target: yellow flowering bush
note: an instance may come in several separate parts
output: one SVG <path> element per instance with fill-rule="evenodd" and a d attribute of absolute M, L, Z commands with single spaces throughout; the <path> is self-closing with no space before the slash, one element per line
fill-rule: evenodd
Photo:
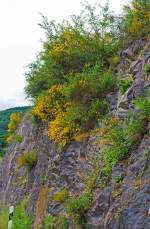
<path fill-rule="evenodd" d="M 10 143 L 12 141 L 14 133 L 15 133 L 15 131 L 19 124 L 21 120 L 21 115 L 18 113 L 12 113 L 10 117 L 10 121 L 8 125 L 8 131 L 9 135 L 7 139 L 7 142 Z"/>
<path fill-rule="evenodd" d="M 97 55 L 97 50 L 101 49 L 101 44 L 99 40 L 97 40 L 94 36 L 89 38 L 89 36 L 81 33 L 80 31 L 71 29 L 72 28 L 65 28 L 60 34 L 56 41 L 51 47 L 49 53 L 52 59 L 54 59 L 56 63 L 61 65 L 64 69 L 64 73 L 76 72 L 80 71 L 88 60 L 94 64 L 95 64 L 95 57 L 94 55 Z M 91 52 L 93 53 L 93 56 L 91 56 Z"/>
<path fill-rule="evenodd" d="M 14 133 L 14 132 L 16 128 L 20 122 L 21 121 L 21 117 L 20 114 L 16 113 L 12 113 L 10 117 L 10 122 L 8 126 L 9 130 L 9 133 L 12 133 L 10 134 Z"/>
<path fill-rule="evenodd" d="M 44 18 L 42 26 L 46 31 L 46 38 L 47 38 L 43 44 L 43 48 L 33 63 L 29 67 L 29 71 L 26 75 L 27 83 L 26 91 L 28 96 L 35 99 L 35 105 L 31 114 L 48 123 L 48 134 L 49 138 L 63 146 L 74 140 L 83 141 L 87 139 L 90 132 L 109 111 L 107 98 L 107 94 L 112 92 L 116 89 L 117 81 L 114 73 L 110 67 L 112 61 L 115 66 L 119 60 L 116 56 L 118 52 L 118 46 L 116 33 L 118 33 L 118 27 L 115 28 L 116 23 L 113 14 L 107 6 L 101 6 L 98 15 L 96 8 L 92 7 L 88 4 L 85 3 L 84 12 L 76 17 L 75 15 L 68 21 L 58 24 L 54 22 L 48 22 L 46 18 Z M 109 61 L 112 57 L 116 57 L 113 60 Z"/>
<path fill-rule="evenodd" d="M 53 48 L 50 53 L 51 55 L 52 53 L 52 55 L 57 57 L 59 55 L 64 51 L 65 47 L 65 45 L 60 43 L 61 44 L 57 43 L 53 46 Z"/>
<path fill-rule="evenodd" d="M 100 67 L 97 65 L 91 69 L 79 74 L 79 73 L 71 75 L 68 83 L 61 85 L 55 85 L 50 88 L 46 93 L 38 98 L 36 103 L 32 111 L 32 114 L 39 117 L 42 120 L 48 122 L 48 135 L 50 139 L 63 146 L 67 144 L 72 140 L 83 141 L 87 139 L 91 130 L 95 127 L 95 125 L 108 111 L 108 105 L 106 99 L 107 93 L 114 90 L 116 83 L 114 75 L 111 71 L 103 72 L 105 73 L 100 72 Z"/>
<path fill-rule="evenodd" d="M 29 68 L 25 75 L 27 83 L 25 90 L 28 97 L 32 98 L 36 98 L 51 87 L 56 84 L 63 84 L 68 82 L 69 75 L 72 73 L 80 73 L 84 71 L 85 66 L 89 65 L 92 68 L 96 63 L 100 63 L 104 69 L 108 69 L 110 65 L 108 59 L 117 54 L 119 50 L 119 42 L 118 44 L 119 32 L 120 18 L 112 12 L 107 5 L 97 5 L 97 7 L 91 5 L 86 3 L 82 5 L 84 9 L 77 15 L 71 16 L 69 20 L 63 20 L 62 22 L 58 23 L 54 21 L 49 21 L 47 17 L 42 16 L 42 23 L 39 25 L 45 30 L 46 38 L 43 43 L 42 49 L 38 54 L 36 58 L 29 66 Z"/>
<path fill-rule="evenodd" d="M 42 120 L 47 121 L 53 120 L 57 114 L 65 109 L 65 105 L 64 103 L 65 99 L 63 94 L 62 87 L 61 85 L 55 85 L 51 87 L 45 95 L 41 96 L 37 99 L 36 103 L 32 110 L 32 114 L 41 118 Z"/>
<path fill-rule="evenodd" d="M 58 143 L 63 146 L 64 146 L 70 142 L 73 138 L 74 134 L 78 132 L 79 130 L 79 128 L 78 130 L 72 121 L 72 123 L 68 123 L 68 122 L 65 118 L 65 113 L 59 113 L 54 120 L 49 123 L 48 134 L 49 137 L 57 143 Z"/>

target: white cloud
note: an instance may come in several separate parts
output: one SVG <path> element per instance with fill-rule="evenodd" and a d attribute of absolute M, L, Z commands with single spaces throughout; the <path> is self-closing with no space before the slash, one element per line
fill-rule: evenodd
<path fill-rule="evenodd" d="M 23 92 L 25 84 L 25 79 L 23 74 L 25 70 L 23 66 L 26 66 L 34 59 L 35 55 L 40 48 L 40 44 L 39 40 L 43 37 L 43 31 L 39 28 L 38 23 L 40 22 L 41 18 L 39 14 L 40 12 L 45 15 L 52 19 L 60 20 L 69 15 L 79 12 L 81 7 L 80 2 L 81 0 L 39 0 L 6 0 L 4 1 L 0 0 L 0 30 L 1 34 L 0 39 L 0 108 L 7 106 L 21 105 L 25 104 L 25 97 Z M 120 12 L 120 5 L 125 1 L 121 0 L 110 0 L 112 9 Z M 90 3 L 95 3 L 95 0 L 89 0 Z"/>
<path fill-rule="evenodd" d="M 20 106 L 24 106 L 31 105 L 31 102 L 27 100 L 25 100 L 25 95 L 23 91 L 18 92 L 20 91 L 18 91 L 17 95 L 16 93 L 14 97 L 10 98 L 0 98 L 0 110 L 3 110 L 8 108 Z"/>

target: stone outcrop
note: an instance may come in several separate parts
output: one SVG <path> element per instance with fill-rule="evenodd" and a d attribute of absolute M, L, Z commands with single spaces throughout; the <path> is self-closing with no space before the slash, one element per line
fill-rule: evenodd
<path fill-rule="evenodd" d="M 150 63 L 150 42 L 146 40 L 142 39 L 141 40 L 134 42 L 128 49 L 124 50 L 121 54 L 121 59 L 120 63 L 117 68 L 119 77 L 120 78 L 126 79 L 128 75 L 132 76 L 133 80 L 133 82 L 130 88 L 126 91 L 124 95 L 119 94 L 118 99 L 116 113 L 117 116 L 123 118 L 127 116 L 128 110 L 133 109 L 132 102 L 133 99 L 135 99 L 140 96 L 144 96 L 150 86 L 150 73 L 145 73 L 144 70 L 145 65 Z M 134 60 L 133 58 L 134 55 Z"/>
<path fill-rule="evenodd" d="M 64 187 L 69 191 L 70 195 L 75 196 L 82 194 L 84 187 L 84 178 L 88 172 L 92 170 L 91 158 L 100 154 L 100 145 L 96 136 L 91 136 L 88 141 L 83 143 L 77 142 L 73 142 L 68 146 L 60 150 L 47 136 L 47 126 L 44 122 L 38 125 L 32 123 L 30 116 L 26 116 L 15 133 L 22 137 L 22 143 L 11 143 L 9 147 L 6 155 L 0 166 L 0 200 L 6 204 L 11 204 L 15 205 L 25 198 L 28 198 L 28 212 L 35 215 L 35 219 L 34 229 L 40 221 L 43 213 L 50 214 L 55 216 L 60 215 L 64 211 L 64 207 L 63 203 L 59 203 L 53 200 L 53 195 Z M 93 229 L 146 229 L 150 228 L 150 219 L 149 215 L 150 207 L 150 182 L 149 178 L 150 170 L 150 125 L 149 123 L 142 138 L 130 154 L 128 158 L 121 162 L 113 169 L 108 186 L 103 189 L 97 188 L 94 191 L 94 200 L 92 206 L 86 214 L 88 228 Z M 108 95 L 108 100 L 110 104 L 112 113 L 117 116 L 124 118 L 129 110 L 134 109 L 132 103 L 132 99 L 145 94 L 150 85 L 150 74 L 144 72 L 144 65 L 150 63 L 150 42 L 143 40 L 139 40 L 131 45 L 129 48 L 121 53 L 121 61 L 117 68 L 119 77 L 125 78 L 127 74 L 132 74 L 133 82 L 130 88 L 122 96 L 117 92 L 112 95 Z M 19 168 L 17 164 L 17 158 L 25 152 L 31 152 L 36 151 L 38 156 L 37 163 L 30 172 L 25 167 Z M 77 229 L 77 227 L 72 225 L 69 221 L 69 229 Z"/>

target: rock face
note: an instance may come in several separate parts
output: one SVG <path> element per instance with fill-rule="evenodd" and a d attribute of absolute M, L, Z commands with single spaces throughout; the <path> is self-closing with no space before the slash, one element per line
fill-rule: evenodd
<path fill-rule="evenodd" d="M 0 166 L 0 200 L 6 204 L 13 204 L 15 205 L 25 198 L 29 198 L 27 211 L 31 214 L 35 215 L 34 229 L 41 219 L 44 212 L 55 216 L 60 215 L 64 210 L 63 204 L 57 202 L 53 199 L 53 195 L 65 187 L 73 197 L 82 194 L 84 187 L 84 178 L 92 168 L 91 163 L 91 157 L 100 155 L 100 147 L 99 142 L 96 136 L 91 136 L 87 142 L 83 143 L 77 142 L 73 142 L 67 147 L 62 149 L 58 149 L 53 142 L 51 142 L 47 135 L 47 126 L 43 123 L 39 125 L 33 124 L 30 117 L 26 116 L 15 133 L 22 136 L 22 143 L 12 143 L 9 147 L 6 155 Z M 125 160 L 121 162 L 113 169 L 108 186 L 102 189 L 98 188 L 94 189 L 94 201 L 91 207 L 86 214 L 88 228 L 93 229 L 150 229 L 150 219 L 149 215 L 150 209 L 150 180 L 149 176 L 150 172 L 150 123 L 144 133 L 144 135 L 136 148 L 132 150 L 129 157 Z M 129 48 L 121 53 L 121 61 L 117 68 L 120 77 L 126 77 L 127 74 L 132 74 L 133 82 L 129 89 L 121 97 L 117 91 L 115 95 L 108 95 L 108 99 L 110 103 L 112 113 L 117 116 L 124 118 L 128 110 L 133 109 L 132 104 L 132 99 L 145 94 L 150 85 L 150 73 L 144 73 L 144 65 L 150 63 L 150 42 L 143 40 L 139 40 L 131 45 Z M 31 152 L 36 151 L 38 156 L 37 163 L 30 172 L 24 167 L 18 169 L 17 160 L 18 156 L 26 152 Z M 78 227 L 74 226 L 70 223 L 68 229 L 77 229 Z"/>
<path fill-rule="evenodd" d="M 121 54 L 121 59 L 120 63 L 117 68 L 118 72 L 120 78 L 125 78 L 129 75 L 131 75 L 133 79 L 133 83 L 130 88 L 126 91 L 124 95 L 118 95 L 117 111 L 116 113 L 118 117 L 125 117 L 129 109 L 132 109 L 132 106 L 131 101 L 139 96 L 144 96 L 148 89 L 150 85 L 150 73 L 148 72 L 144 72 L 144 67 L 145 65 L 150 63 L 150 42 L 143 39 L 140 40 L 135 42 L 128 48 L 129 49 L 123 51 Z M 133 59 L 134 56 L 134 61 Z"/>
<path fill-rule="evenodd" d="M 47 130 L 46 125 L 42 124 L 38 127 L 33 125 L 29 119 L 26 116 L 24 120 L 19 128 L 17 134 L 21 135 L 23 139 L 22 143 L 16 144 L 12 143 L 9 148 L 6 156 L 1 166 L 1 174 L 2 174 L 0 183 L 1 185 L 1 191 L 0 195 L 2 200 L 8 203 L 16 203 L 20 201 L 24 196 L 29 195 L 30 197 L 28 212 L 35 212 L 35 204 L 38 198 L 38 194 L 41 187 L 45 186 L 49 188 L 53 188 L 55 192 L 63 187 L 69 188 L 70 192 L 75 193 L 80 193 L 83 189 L 83 185 L 81 177 L 80 179 L 80 174 L 88 169 L 88 164 L 85 158 L 85 148 L 84 144 L 79 143 L 75 142 L 71 144 L 68 148 L 64 150 L 59 152 L 56 147 L 49 139 L 47 135 Z M 36 166 L 29 173 L 25 167 L 20 169 L 17 166 L 17 160 L 18 156 L 25 152 L 31 152 L 33 151 L 37 152 L 38 156 L 38 160 Z M 49 206 L 49 210 L 53 212 L 57 211 L 53 204 Z"/>
<path fill-rule="evenodd" d="M 148 216 L 149 207 L 150 203 L 150 182 L 149 178 L 150 166 L 150 155 L 146 153 L 150 145 L 148 133 L 144 137 L 139 147 L 136 151 L 132 153 L 131 157 L 129 158 L 128 165 L 122 164 L 119 165 L 113 169 L 111 181 L 109 186 L 99 193 L 97 197 L 94 205 L 92 209 L 90 210 L 88 215 L 89 223 L 93 229 L 100 228 L 109 228 L 113 229 L 117 228 L 122 229 L 130 229 L 134 228 L 136 229 L 141 228 L 148 229 L 150 225 L 150 220 Z M 114 184 L 115 177 L 117 177 L 121 175 L 123 179 L 121 184 Z"/>

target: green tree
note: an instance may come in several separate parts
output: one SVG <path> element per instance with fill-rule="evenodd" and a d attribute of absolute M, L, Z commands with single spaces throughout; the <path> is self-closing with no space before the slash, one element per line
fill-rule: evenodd
<path fill-rule="evenodd" d="M 82 72 L 86 65 L 93 67 L 96 63 L 96 62 L 100 63 L 103 68 L 108 67 L 110 63 L 109 59 L 113 56 L 117 54 L 118 50 L 118 26 L 116 26 L 117 22 L 116 18 L 112 12 L 110 12 L 108 5 L 103 7 L 99 5 L 94 7 L 90 6 L 89 4 L 85 4 L 82 12 L 77 16 L 73 15 L 68 21 L 65 20 L 61 23 L 57 23 L 53 21 L 49 22 L 46 17 L 42 16 L 43 20 L 40 25 L 45 31 L 46 35 L 46 39 L 43 43 L 43 47 L 41 51 L 34 62 L 29 65 L 29 69 L 26 76 L 27 85 L 25 89 L 28 97 L 35 98 L 46 90 L 52 86 L 56 84 L 62 84 L 68 82 L 68 78 L 70 74 Z"/>
<path fill-rule="evenodd" d="M 121 31 L 124 35 L 127 42 L 129 42 L 135 39 L 137 39 L 143 37 L 148 37 L 150 34 L 150 25 L 149 27 L 150 21 L 150 1 L 148 0 L 133 0 L 130 4 L 124 7 L 124 14 L 122 24 L 122 31 Z"/>

